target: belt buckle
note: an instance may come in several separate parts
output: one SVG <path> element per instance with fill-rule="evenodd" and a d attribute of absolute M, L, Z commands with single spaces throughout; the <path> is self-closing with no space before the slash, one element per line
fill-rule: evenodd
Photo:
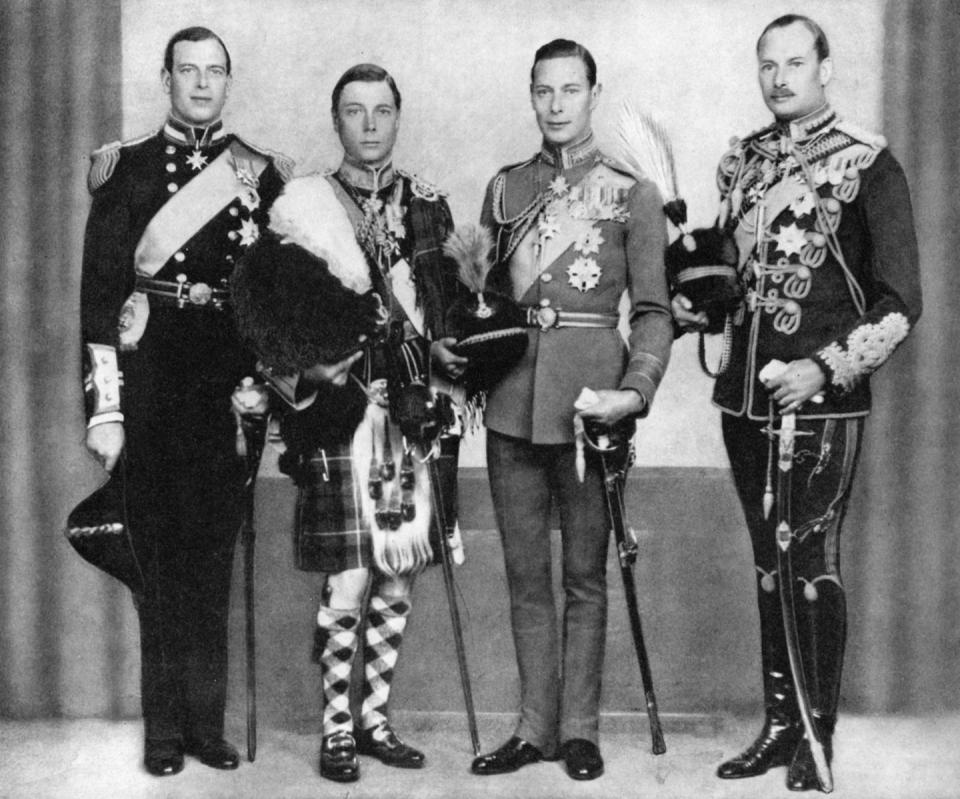
<path fill-rule="evenodd" d="M 188 290 L 188 298 L 191 303 L 195 305 L 203 306 L 209 303 L 213 295 L 213 290 L 207 283 L 192 283 Z"/>
<path fill-rule="evenodd" d="M 537 308 L 535 315 L 536 321 L 542 331 L 546 331 L 557 326 L 559 318 L 558 311 L 550 306 Z"/>

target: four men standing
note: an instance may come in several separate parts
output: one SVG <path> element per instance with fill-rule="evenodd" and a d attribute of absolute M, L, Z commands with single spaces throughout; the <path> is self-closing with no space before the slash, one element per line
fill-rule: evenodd
<path fill-rule="evenodd" d="M 793 791 L 822 787 L 799 709 L 806 702 L 829 758 L 845 635 L 845 605 L 838 564 L 839 533 L 869 402 L 867 378 L 908 334 L 921 309 L 909 195 L 900 169 L 880 139 L 840 121 L 823 94 L 832 70 L 825 36 L 811 19 L 791 15 L 772 22 L 758 40 L 761 90 L 776 123 L 736 144 L 721 162 L 722 226 L 737 241 L 746 302 L 733 324 L 731 361 L 713 394 L 755 553 L 767 723 L 751 748 L 718 768 L 721 778 L 749 777 L 785 764 Z M 230 84 L 230 60 L 220 40 L 204 29 L 188 29 L 171 39 L 163 76 L 173 109 L 161 135 L 97 152 L 90 178 L 94 196 L 84 258 L 82 317 L 91 407 L 88 447 L 111 470 L 126 442 L 131 523 L 148 586 L 136 599 L 141 622 L 147 769 L 156 775 L 180 771 L 184 750 L 217 767 L 235 767 L 237 754 L 222 738 L 226 608 L 239 482 L 228 397 L 253 364 L 237 340 L 223 286 L 236 256 L 258 237 L 264 210 L 282 189 L 285 164 L 223 133 L 219 118 Z M 575 42 L 558 39 L 537 50 L 531 74 L 531 101 L 544 142 L 532 160 L 502 169 L 488 186 L 481 217 L 496 241 L 490 284 L 523 306 L 530 330 L 527 354 L 488 394 L 485 417 L 491 489 L 504 550 L 522 701 L 515 734 L 504 746 L 473 761 L 474 774 L 502 774 L 539 760 L 563 758 L 572 779 L 593 779 L 603 773 L 597 730 L 607 608 L 605 567 L 609 534 L 600 466 L 590 452 L 580 464 L 574 434 L 575 401 L 584 386 L 597 392 L 581 417 L 606 427 L 647 414 L 668 360 L 673 324 L 663 262 L 666 235 L 661 198 L 653 184 L 624 174 L 595 144 L 590 119 L 601 93 L 591 53 Z M 455 292 L 438 252 L 451 227 L 449 209 L 433 188 L 393 168 L 391 157 L 399 122 L 400 94 L 381 68 L 362 64 L 343 74 L 334 91 L 333 116 L 346 156 L 335 174 L 295 180 L 288 194 L 313 190 L 318 180 L 349 217 L 395 342 L 433 340 L 420 350 L 449 379 L 461 376 L 464 364 L 443 334 L 443 311 Z M 335 780 L 357 779 L 357 747 L 394 766 L 419 767 L 424 755 L 400 742 L 388 724 L 386 705 L 416 568 L 383 567 L 368 525 L 335 557 L 317 618 L 326 701 L 321 773 Z M 781 415 L 796 418 L 791 542 L 799 649 L 791 656 L 778 587 L 777 518 L 764 513 Z M 294 403 L 315 388 L 361 384 L 371 407 L 390 407 L 375 385 L 389 370 L 389 353 L 369 343 L 337 364 L 322 364 L 302 375 Z M 551 585 L 550 514 L 555 502 L 561 519 L 564 613 L 558 622 Z M 349 707 L 349 674 L 361 634 L 365 636 L 366 687 L 358 732 Z M 630 299 L 629 347 L 618 334 L 618 304 L 625 291 Z M 679 296 L 672 308 L 682 326 L 704 323 Z M 123 368 L 123 405 L 103 387 L 117 383 Z M 786 365 L 771 377 L 759 373 L 770 360 Z M 389 412 L 380 422 L 390 443 Z"/>

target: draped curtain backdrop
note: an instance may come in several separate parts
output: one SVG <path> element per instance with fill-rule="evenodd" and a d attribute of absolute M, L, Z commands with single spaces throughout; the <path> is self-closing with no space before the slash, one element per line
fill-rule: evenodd
<path fill-rule="evenodd" d="M 915 331 L 874 381 L 874 411 L 868 424 L 861 469 L 846 530 L 844 574 L 852 620 L 844 693 L 849 705 L 871 711 L 929 711 L 960 706 L 960 504 L 960 433 L 957 423 L 960 400 L 957 347 L 960 336 L 960 272 L 957 268 L 960 237 L 956 183 L 960 168 L 957 132 L 960 126 L 960 10 L 953 0 L 889 1 L 886 12 L 884 84 L 884 131 L 893 153 L 905 168 L 912 195 L 921 262 L 924 313 Z"/>
<path fill-rule="evenodd" d="M 140 705 L 128 641 L 137 639 L 132 605 L 122 589 L 86 566 L 71 550 L 61 532 L 68 510 L 97 485 L 100 470 L 82 453 L 83 422 L 79 380 L 79 282 L 83 232 L 89 201 L 85 184 L 90 149 L 118 137 L 121 127 L 120 0 L 97 2 L 6 0 L 0 4 L 0 132 L 3 154 L 0 158 L 0 284 L 3 294 L 0 388 L 3 412 L 0 453 L 0 717 L 32 717 L 136 714 Z"/>
<path fill-rule="evenodd" d="M 0 144 L 0 283 L 3 293 L 0 381 L 3 421 L 0 455 L 0 717 L 123 716 L 138 713 L 135 617 L 124 590 L 79 561 L 61 535 L 67 511 L 97 485 L 98 469 L 83 455 L 78 368 L 78 296 L 83 227 L 89 203 L 85 188 L 88 150 L 119 135 L 121 129 L 120 0 L 92 3 L 7 0 L 0 5 Z M 911 180 L 921 253 L 926 310 L 917 331 L 876 379 L 876 411 L 871 419 L 845 543 L 844 565 L 852 622 L 844 690 L 846 710 L 923 712 L 960 707 L 957 665 L 960 609 L 960 538 L 957 534 L 960 383 L 952 356 L 960 339 L 960 314 L 954 312 L 960 289 L 955 253 L 960 252 L 954 185 L 960 170 L 954 132 L 960 128 L 960 86 L 950 77 L 960 73 L 960 17 L 952 0 L 889 2 L 886 13 L 885 134 Z"/>

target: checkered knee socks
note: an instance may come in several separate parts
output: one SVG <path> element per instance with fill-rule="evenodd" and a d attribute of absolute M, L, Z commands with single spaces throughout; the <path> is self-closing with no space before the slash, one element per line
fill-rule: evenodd
<path fill-rule="evenodd" d="M 323 736 L 342 730 L 353 733 L 353 721 L 350 709 L 350 680 L 354 655 L 358 646 L 358 629 L 361 609 L 346 610 L 334 609 L 321 604 L 317 617 L 318 627 L 324 644 L 319 654 L 324 698 L 323 721 Z"/>
<path fill-rule="evenodd" d="M 370 597 L 364 640 L 364 667 L 365 677 L 361 715 L 362 728 L 366 730 L 374 728 L 387 721 L 387 707 L 391 685 L 410 609 L 409 599 L 394 599 L 389 601 L 375 594 Z"/>

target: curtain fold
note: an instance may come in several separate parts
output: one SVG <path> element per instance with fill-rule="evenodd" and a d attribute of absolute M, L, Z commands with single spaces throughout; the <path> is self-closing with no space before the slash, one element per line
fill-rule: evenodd
<path fill-rule="evenodd" d="M 75 556 L 61 533 L 68 510 L 95 487 L 101 474 L 83 452 L 79 365 L 78 299 L 83 230 L 89 204 L 85 184 L 89 150 L 119 136 L 121 128 L 121 33 L 119 0 L 93 3 L 11 0 L 0 5 L 0 86 L 3 90 L 0 174 L 5 199 L 0 205 L 0 284 L 3 288 L 2 338 L 0 342 L 0 404 L 4 410 L 0 461 L 0 716 L 19 717 L 136 714 L 139 675 L 129 641 L 136 640 L 134 615 L 127 592 Z"/>
<path fill-rule="evenodd" d="M 956 666 L 960 652 L 960 470 L 956 461 L 960 453 L 960 379 L 956 354 L 960 331 L 960 270 L 956 269 L 960 242 L 956 183 L 960 170 L 960 151 L 956 132 L 960 123 L 960 14 L 952 0 L 925 0 L 911 3 L 888 2 L 885 16 L 884 131 L 892 151 L 904 167 L 911 189 L 921 262 L 924 312 L 914 333 L 874 379 L 875 410 L 871 416 L 845 544 L 845 582 L 849 593 L 852 625 L 844 693 L 850 706 L 877 712 L 916 712 L 958 707 L 960 680 Z"/>

